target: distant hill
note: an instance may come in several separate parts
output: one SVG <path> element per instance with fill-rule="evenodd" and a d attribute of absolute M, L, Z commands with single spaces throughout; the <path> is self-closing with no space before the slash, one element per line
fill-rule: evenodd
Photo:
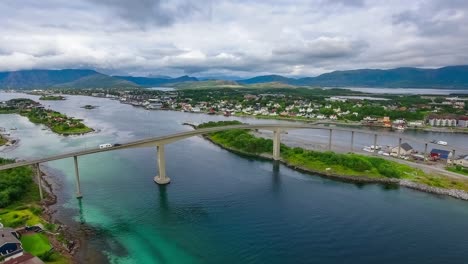
<path fill-rule="evenodd" d="M 140 87 L 135 83 L 106 75 L 98 73 L 96 74 L 80 78 L 74 81 L 66 83 L 57 84 L 52 87 L 57 88 L 75 88 L 79 89 L 90 88 L 125 88 Z"/>
<path fill-rule="evenodd" d="M 316 77 L 309 77 L 297 79 L 293 78 L 289 78 L 277 75 L 260 76 L 244 80 L 238 80 L 239 83 L 249 84 L 273 82 L 279 82 L 292 85 L 306 86 L 337 87 L 390 87 L 413 88 L 454 88 L 459 89 L 464 88 L 468 88 L 468 64 L 461 66 L 450 66 L 437 69 L 403 68 L 399 68 L 386 70 L 366 69 L 343 71 L 336 71 L 320 75 Z"/>
<path fill-rule="evenodd" d="M 103 74 L 97 72 L 93 70 L 71 69 L 66 69 L 62 70 L 27 70 L 7 72 L 0 72 L 0 89 L 36 89 L 56 87 L 85 88 L 99 88 L 122 87 L 135 87 L 139 86 L 131 82 L 119 79 Z"/>
<path fill-rule="evenodd" d="M 113 77 L 131 82 L 144 87 L 150 87 L 161 86 L 169 84 L 187 82 L 194 82 L 198 81 L 198 79 L 194 77 L 187 76 L 183 76 L 175 78 L 165 77 L 144 77 L 122 76 L 113 76 Z"/>
<path fill-rule="evenodd" d="M 272 75 L 258 76 L 248 79 L 235 81 L 227 80 L 205 80 L 187 76 L 173 78 L 166 76 L 135 77 L 131 76 L 111 76 L 87 69 L 41 70 L 28 70 L 5 72 L 0 72 L 0 89 L 33 89 L 56 88 L 121 88 L 144 87 L 169 86 L 181 89 L 196 88 L 207 88 L 226 87 L 237 88 L 243 85 L 256 88 L 272 87 L 282 88 L 300 86 L 331 87 L 382 87 L 460 89 L 468 89 L 468 65 L 461 66 L 450 66 L 437 69 L 399 68 L 386 70 L 370 69 L 364 69 L 344 71 L 336 71 L 320 75 L 316 77 L 290 78 L 279 75 Z"/>
<path fill-rule="evenodd" d="M 234 81 L 216 80 L 209 80 L 205 81 L 182 82 L 170 84 L 166 85 L 177 89 L 199 89 L 220 88 L 241 88 L 245 86 L 243 86 Z"/>
<path fill-rule="evenodd" d="M 249 84 L 268 83 L 274 83 L 272 82 L 278 83 L 291 84 L 297 79 L 289 78 L 279 75 L 266 75 L 264 76 L 258 76 L 248 79 L 243 80 L 239 80 L 236 82 L 243 84 Z"/>

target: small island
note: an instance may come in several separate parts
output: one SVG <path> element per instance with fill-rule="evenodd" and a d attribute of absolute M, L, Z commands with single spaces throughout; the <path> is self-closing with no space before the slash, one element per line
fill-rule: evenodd
<path fill-rule="evenodd" d="M 14 99 L 4 102 L 0 107 L 0 113 L 16 113 L 26 117 L 32 122 L 36 124 L 44 124 L 54 132 L 63 135 L 75 135 L 88 133 L 94 131 L 93 129 L 88 127 L 81 122 L 83 120 L 69 117 L 59 112 L 44 108 L 42 105 L 30 99 L 21 98 L 19 99 Z"/>
<path fill-rule="evenodd" d="M 45 100 L 56 101 L 61 100 L 65 100 L 67 99 L 63 96 L 57 95 L 43 95 L 38 99 L 41 100 Z"/>
<path fill-rule="evenodd" d="M 89 105 L 85 105 L 80 108 L 82 108 L 90 110 L 93 109 L 97 108 L 98 106 Z"/>

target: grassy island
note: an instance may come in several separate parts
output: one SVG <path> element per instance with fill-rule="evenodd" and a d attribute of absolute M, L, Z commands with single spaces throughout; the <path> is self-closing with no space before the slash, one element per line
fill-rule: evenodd
<path fill-rule="evenodd" d="M 428 174 L 419 169 L 398 162 L 377 157 L 373 157 L 351 153 L 347 154 L 341 154 L 329 151 L 323 152 L 308 150 L 296 147 L 292 148 L 282 144 L 281 147 L 281 162 L 292 168 L 300 170 L 319 174 L 325 176 L 355 181 L 366 182 L 400 183 L 404 181 L 407 183 L 430 187 L 468 191 L 468 179 L 459 179 L 444 177 L 444 176 Z M 247 130 L 237 129 L 212 133 L 205 137 L 219 146 L 240 154 L 272 159 L 273 141 L 270 139 L 256 137 Z M 242 124 L 238 121 L 223 121 L 219 122 L 210 122 L 199 125 L 197 128 L 203 128 L 219 126 Z"/>
<path fill-rule="evenodd" d="M 49 95 L 44 95 L 40 97 L 39 100 L 52 100 L 50 101 L 59 100 L 65 100 L 67 99 L 63 96 Z"/>
<path fill-rule="evenodd" d="M 43 124 L 50 128 L 54 132 L 58 134 L 67 135 L 82 134 L 91 132 L 94 130 L 88 127 L 81 122 L 82 120 L 69 117 L 64 114 L 48 109 L 46 109 L 41 105 L 33 100 L 21 98 L 23 99 L 13 99 L 6 102 L 6 106 L 0 107 L 0 113 L 8 114 L 13 113 L 17 113 L 28 118 L 32 122 L 36 124 Z"/>
<path fill-rule="evenodd" d="M 43 217 L 43 210 L 40 203 L 38 187 L 33 180 L 34 174 L 33 169 L 28 166 L 0 171 L 0 221 L 4 227 L 9 227 L 22 230 L 25 227 L 41 224 L 49 231 L 57 233 L 57 226 L 46 221 Z M 20 239 L 24 251 L 28 252 L 40 258 L 46 263 L 55 263 L 60 264 L 71 263 L 69 258 L 52 249 L 52 240 L 62 239 L 63 234 L 55 236 L 48 232 L 46 233 L 29 233 L 22 235 Z M 15 162 L 11 160 L 0 158 L 0 165 Z"/>
<path fill-rule="evenodd" d="M 97 106 L 89 105 L 85 105 L 80 108 L 82 108 L 90 110 L 91 109 L 95 109 L 96 107 Z"/>

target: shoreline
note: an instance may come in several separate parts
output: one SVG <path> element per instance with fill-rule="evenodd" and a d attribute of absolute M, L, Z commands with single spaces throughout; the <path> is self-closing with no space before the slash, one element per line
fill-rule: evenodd
<path fill-rule="evenodd" d="M 72 233 L 69 231 L 69 227 L 64 224 L 58 220 L 54 218 L 54 214 L 58 211 L 52 208 L 53 206 L 57 205 L 58 198 L 54 191 L 53 185 L 47 177 L 52 179 L 55 177 L 43 171 L 45 170 L 40 168 L 39 169 L 41 176 L 41 188 L 47 196 L 41 201 L 39 203 L 43 209 L 41 217 L 44 220 L 48 223 L 57 225 L 58 227 L 54 234 L 48 236 L 51 244 L 54 249 L 62 255 L 69 259 L 71 262 L 69 263 L 80 263 L 76 261 L 75 256 L 80 247 L 80 241 L 74 237 Z M 62 235 L 68 243 L 66 244 L 58 240 L 58 234 Z M 34 183 L 39 184 L 37 180 L 34 176 Z"/>
<path fill-rule="evenodd" d="M 60 253 L 66 256 L 72 264 L 91 263 L 100 263 L 104 264 L 109 262 L 107 258 L 101 251 L 97 251 L 90 247 L 88 242 L 89 238 L 95 235 L 99 230 L 82 222 L 78 222 L 72 217 L 75 212 L 68 214 L 68 210 L 63 210 L 60 206 L 56 192 L 59 188 L 61 183 L 58 178 L 62 172 L 59 171 L 55 172 L 55 169 L 45 166 L 40 168 L 43 190 L 50 196 L 39 203 L 44 210 L 42 216 L 42 218 L 48 222 L 59 226 L 56 232 L 61 232 L 68 243 L 65 244 L 58 240 L 56 236 L 51 236 L 50 242 L 56 249 L 60 249 Z M 34 180 L 37 184 L 35 176 Z M 62 211 L 62 215 L 58 213 Z"/>
<path fill-rule="evenodd" d="M 203 138 L 223 149 L 238 155 L 272 161 L 281 163 L 287 167 L 300 172 L 312 175 L 350 183 L 374 184 L 389 185 L 396 185 L 407 188 L 432 194 L 446 196 L 462 200 L 468 201 L 468 192 L 466 191 L 455 189 L 447 189 L 435 187 L 413 182 L 405 179 L 383 178 L 376 178 L 351 176 L 324 172 L 325 171 L 314 170 L 290 164 L 282 159 L 275 161 L 271 155 L 265 154 L 254 154 L 245 152 L 224 146 L 222 144 L 215 142 L 207 135 L 203 135 Z"/>

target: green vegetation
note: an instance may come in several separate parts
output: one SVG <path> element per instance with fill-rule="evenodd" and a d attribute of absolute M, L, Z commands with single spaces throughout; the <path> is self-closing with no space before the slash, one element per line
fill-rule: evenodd
<path fill-rule="evenodd" d="M 30 226 L 38 224 L 43 224 L 47 230 L 56 231 L 56 225 L 47 222 L 41 217 L 42 209 L 39 205 L 40 198 L 38 188 L 32 179 L 33 175 L 32 167 L 26 166 L 22 167 L 0 171 L 0 221 L 5 227 L 19 228 L 25 226 Z M 68 259 L 57 252 L 53 251 L 48 237 L 44 234 L 23 235 L 21 238 L 22 245 L 25 250 L 33 255 L 37 256 L 47 263 L 63 264 L 70 263 Z M 0 166 L 14 161 L 0 158 Z"/>
<path fill-rule="evenodd" d="M 24 250 L 32 254 L 33 255 L 37 256 L 46 263 L 53 264 L 65 264 L 70 263 L 65 257 L 54 251 L 47 236 L 41 233 L 37 233 L 35 234 L 29 234 L 21 236 L 21 242 Z"/>
<path fill-rule="evenodd" d="M 281 157 L 283 161 L 289 165 L 320 174 L 362 178 L 373 179 L 404 179 L 434 187 L 465 190 L 468 190 L 468 180 L 452 179 L 435 175 L 427 174 L 420 170 L 407 165 L 386 159 L 355 154 L 340 154 L 329 151 L 325 152 L 321 152 L 303 149 L 298 147 L 292 148 L 282 144 L 281 147 Z M 270 156 L 273 150 L 273 141 L 269 139 L 259 138 L 249 133 L 249 130 L 235 129 L 233 130 L 222 131 L 208 134 L 208 138 L 215 143 L 227 148 L 244 154 L 258 156 Z M 198 128 L 240 124 L 238 121 L 224 121 L 220 122 L 210 122 L 201 124 Z"/>
<path fill-rule="evenodd" d="M 45 254 L 51 250 L 52 248 L 49 241 L 48 237 L 43 234 L 39 233 L 28 235 L 23 235 L 21 238 L 22 245 L 25 251 L 26 251 L 36 256 L 41 256 Z"/>
<path fill-rule="evenodd" d="M 61 96 L 49 95 L 44 95 L 40 97 L 39 100 L 65 100 L 65 97 Z"/>
<path fill-rule="evenodd" d="M 0 208 L 7 207 L 11 205 L 15 202 L 23 199 L 23 196 L 34 184 L 32 177 L 33 173 L 32 168 L 24 166 L 26 167 L 22 167 L 6 170 L 0 171 Z M 13 162 L 12 160 L 7 160 L 0 157 L 0 165 L 1 165 Z"/>
<path fill-rule="evenodd" d="M 446 168 L 448 171 L 452 171 L 453 172 L 462 174 L 468 176 L 468 168 L 465 168 L 459 165 L 455 165 L 457 166 L 450 166 Z"/>

